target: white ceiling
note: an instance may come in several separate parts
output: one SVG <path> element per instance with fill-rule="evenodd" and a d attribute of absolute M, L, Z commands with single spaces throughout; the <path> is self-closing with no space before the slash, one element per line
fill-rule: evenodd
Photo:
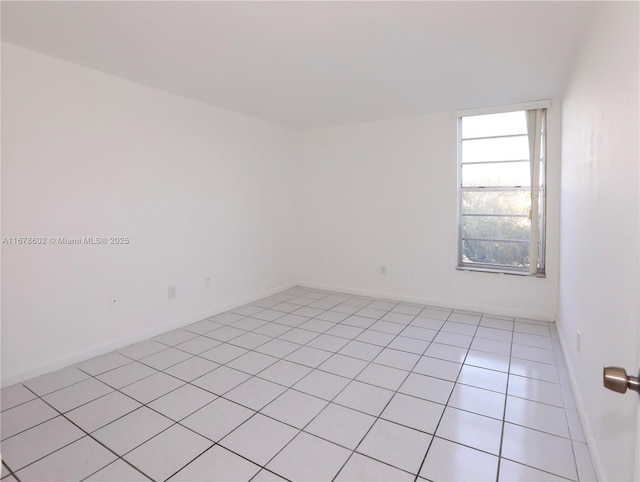
<path fill-rule="evenodd" d="M 416 115 L 438 111 L 496 105 L 560 96 L 594 3 L 590 2 L 187 2 L 2 2 L 2 40 L 158 88 L 292 128 L 302 129 Z"/>

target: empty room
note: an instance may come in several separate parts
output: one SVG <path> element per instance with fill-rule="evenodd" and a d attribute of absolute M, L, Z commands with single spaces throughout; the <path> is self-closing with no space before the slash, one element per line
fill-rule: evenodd
<path fill-rule="evenodd" d="M 428 2 L 1 1 L 1 338 L 0 447 L 3 481 L 629 481 L 640 480 L 640 7 L 637 1 Z"/>

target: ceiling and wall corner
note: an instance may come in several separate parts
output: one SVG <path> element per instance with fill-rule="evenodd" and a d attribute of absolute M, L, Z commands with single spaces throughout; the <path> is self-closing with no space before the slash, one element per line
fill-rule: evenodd
<path fill-rule="evenodd" d="M 177 94 L 298 130 L 414 116 L 457 109 L 499 105 L 560 96 L 594 2 L 119 2 L 42 2 L 2 1 L 2 40 L 10 43 Z"/>
<path fill-rule="evenodd" d="M 291 284 L 292 274 L 287 260 L 293 250 L 293 208 L 292 133 L 289 129 L 168 93 L 5 43 L 3 47 L 2 121 L 2 236 L 44 236 L 47 244 L 31 245 L 4 244 L 2 248 L 2 384 L 14 383 L 206 317 Z M 127 238 L 122 244 L 92 245 L 72 241 L 84 237 Z M 169 286 L 177 287 L 177 297 L 168 299 Z"/>
<path fill-rule="evenodd" d="M 301 2 L 2 2 L 4 116 L 3 227 L 7 235 L 56 227 L 57 231 L 79 219 L 84 232 L 119 224 L 131 225 L 131 213 L 121 217 L 113 210 L 125 209 L 127 196 L 108 198 L 109 189 L 117 189 L 116 179 L 143 182 L 142 167 L 162 166 L 160 183 L 169 189 L 161 192 L 150 183 L 138 192 L 131 190 L 131 203 L 143 202 L 144 192 L 164 206 L 169 220 L 164 227 L 161 222 L 143 236 L 162 235 L 188 228 L 180 218 L 183 209 L 202 210 L 202 203 L 212 203 L 222 224 L 204 224 L 203 236 L 221 251 L 204 255 L 218 282 L 228 275 L 232 286 L 227 297 L 242 299 L 286 281 L 328 282 L 353 288 L 353 275 L 330 280 L 309 265 L 307 247 L 318 239 L 310 240 L 304 226 L 308 186 L 318 191 L 322 186 L 323 173 L 307 178 L 308 137 L 291 130 L 411 116 L 394 124 L 370 124 L 374 131 L 381 128 L 382 163 L 395 162 L 391 150 L 425 145 L 427 157 L 437 152 L 450 159 L 449 175 L 455 173 L 455 149 L 447 147 L 447 136 L 453 136 L 453 121 L 421 136 L 422 119 L 439 125 L 443 115 L 435 112 L 553 97 L 562 90 L 592 6 L 588 2 L 414 2 L 415 3 Z M 65 319 L 83 318 L 99 297 L 98 290 L 81 297 L 84 301 L 73 309 L 69 300 L 54 296 L 46 280 L 53 282 L 64 256 L 40 264 L 49 271 L 39 277 L 17 263 L 24 284 L 17 294 L 14 282 L 2 286 L 14 306 L 2 305 L 5 314 L 16 308 L 16 304 L 56 311 Z M 386 286 L 372 279 L 360 288 L 444 303 L 456 300 L 456 282 L 449 291 L 430 298 L 419 276 L 410 284 L 396 283 L 402 263 L 392 266 Z M 491 299 L 465 307 L 554 318 L 555 295 L 537 293 L 525 308 Z M 447 223 L 429 219 L 419 208 L 406 218 L 409 225 L 427 223 L 437 250 L 452 242 Z M 241 289 L 244 269 L 233 269 L 236 261 L 242 266 L 260 253 L 268 258 L 260 280 L 253 288 Z M 123 288 L 107 288 L 118 276 L 113 266 L 97 285 L 106 299 L 117 291 L 139 294 L 156 288 L 128 279 Z M 40 195 L 56 189 L 54 180 L 64 195 L 49 202 L 44 212 L 23 194 L 44 181 Z M 199 270 L 171 262 L 162 276 L 174 279 Z M 72 286 L 73 279 L 91 278 L 91 262 L 64 274 Z M 470 273 L 466 292 L 478 291 L 478 299 L 491 287 Z M 92 219 L 85 208 L 96 202 L 116 223 Z M 226 233 L 222 221 L 233 214 L 221 212 L 220 206 L 235 207 L 234 233 Z M 250 200 L 270 199 L 259 206 L 278 213 L 277 222 L 270 222 Z M 27 285 L 41 288 L 49 304 L 31 305 L 26 300 L 37 295 Z M 176 187 L 180 171 L 209 173 Z M 205 306 L 174 314 L 179 319 L 207 311 Z M 263 248 L 245 239 L 261 230 Z M 448 206 L 453 198 L 444 193 L 432 205 Z M 347 206 L 361 188 L 341 193 Z M 53 360 L 72 350 L 61 348 L 42 359 Z M 427 168 L 426 176 L 447 175 L 438 167 Z M 410 179 L 415 158 L 400 173 Z M 550 279 L 538 282 L 554 287 L 553 266 L 549 266 Z M 422 259 L 424 249 L 414 243 L 415 259 Z M 203 183 L 210 176 L 217 176 L 208 192 Z M 253 186 L 261 171 L 269 182 Z M 404 148 L 392 139 L 411 136 Z M 90 204 L 76 196 L 94 193 Z M 40 172 L 52 172 L 47 179 L 33 179 Z M 400 197 L 388 207 L 402 210 Z M 168 105 L 181 112 L 173 121 Z M 19 315 L 37 320 L 46 314 Z M 172 249 L 177 246 L 174 233 L 170 235 Z M 143 319 L 155 310 L 136 314 Z M 360 171 L 371 174 L 365 163 Z M 319 258 L 333 255 L 325 250 Z"/>
<path fill-rule="evenodd" d="M 140 336 L 221 308 L 226 299 L 240 302 L 306 276 L 313 281 L 383 291 L 374 249 L 393 245 L 387 280 L 393 280 L 393 294 L 423 295 L 428 288 L 414 270 L 446 267 L 443 260 L 421 258 L 413 268 L 401 258 L 420 251 L 427 236 L 439 247 L 450 243 L 455 221 L 431 209 L 428 217 L 415 206 L 423 193 L 436 207 L 455 208 L 455 190 L 447 191 L 436 179 L 456 179 L 451 110 L 565 97 L 562 108 L 576 123 L 621 111 L 614 78 L 592 86 L 612 73 L 597 47 L 573 66 L 593 13 L 607 2 L 2 2 L 3 78 L 2 208 L 3 235 L 28 235 L 53 230 L 63 235 L 128 232 L 138 244 L 130 254 L 59 251 L 3 252 L 3 384 L 70 361 L 69 354 L 89 356 L 123 341 L 133 332 Z M 575 318 L 598 311 L 577 309 L 584 298 L 573 299 L 566 291 L 590 277 L 575 268 L 581 263 L 571 237 L 564 235 L 583 212 L 571 193 L 571 176 L 585 167 L 572 163 L 563 179 L 563 307 L 564 336 L 569 338 Z M 572 356 L 581 390 L 589 397 L 596 392 L 591 366 L 580 361 L 600 352 L 597 329 L 580 357 Z M 368 222 L 377 214 L 388 221 L 371 236 L 337 246 L 345 231 Z M 483 275 L 465 272 L 464 293 L 503 287 L 503 281 L 485 283 Z M 523 298 L 530 283 L 557 283 L 557 256 L 546 280 L 522 279 L 520 290 L 509 284 L 505 293 Z M 323 264 L 323 257 L 342 255 L 358 243 L 362 247 L 352 266 Z M 562 144 L 579 150 L 589 143 L 568 128 Z M 545 289 L 535 294 L 544 297 L 545 313 L 554 316 L 557 294 Z M 606 16 L 603 30 L 614 49 L 624 45 Z M 108 312 L 107 299 L 115 292 L 124 302 L 120 311 Z M 516 306 L 493 299 L 487 307 L 513 312 Z M 178 299 L 166 301 L 166 285 L 178 282 Z M 214 299 L 201 282 L 213 270 Z M 592 202 L 598 196 L 585 183 L 578 188 Z M 582 102 L 598 106 L 581 121 Z M 458 283 L 437 296 L 454 300 Z M 325 235 L 333 252 L 317 250 Z M 423 237 L 406 237 L 413 224 Z M 631 311 L 618 303 L 614 311 L 623 316 Z M 632 192 L 629 179 L 623 179 L 625 196 Z M 325 273 L 328 265 L 337 268 L 333 279 Z M 431 166 L 418 165 L 426 158 L 438 160 Z M 409 285 L 397 281 L 408 274 Z M 600 404 L 601 393 L 589 403 Z M 184 235 L 196 243 L 184 245 Z M 311 214 L 323 221 L 313 225 Z"/>
<path fill-rule="evenodd" d="M 457 260 L 456 119 L 446 112 L 407 118 L 312 130 L 300 133 L 298 139 L 303 154 L 299 157 L 300 181 L 304 189 L 299 196 L 302 214 L 297 226 L 302 233 L 304 253 L 299 259 L 299 280 L 308 286 L 337 289 L 431 305 L 451 306 L 458 309 L 554 321 L 557 306 L 561 103 L 556 99 L 549 110 L 548 163 L 547 278 L 480 273 L 455 269 Z M 386 266 L 385 275 L 380 274 L 380 266 Z"/>

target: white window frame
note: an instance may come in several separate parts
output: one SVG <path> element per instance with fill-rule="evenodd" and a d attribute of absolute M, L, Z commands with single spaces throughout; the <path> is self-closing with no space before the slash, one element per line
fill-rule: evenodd
<path fill-rule="evenodd" d="M 457 190 L 458 250 L 458 260 L 457 269 L 462 270 L 545 277 L 546 245 L 546 185 L 547 161 L 548 129 L 547 125 L 548 109 L 551 105 L 550 100 L 544 100 L 506 106 L 455 111 L 454 114 L 457 119 L 457 178 L 458 186 Z M 534 200 L 536 192 L 530 187 L 518 187 L 514 186 L 496 187 L 462 187 L 462 118 L 470 116 L 504 113 L 518 111 L 533 111 L 542 109 L 543 113 L 538 119 L 543 133 L 543 145 L 536 146 L 539 152 L 540 162 L 539 166 L 540 188 L 538 193 L 540 200 L 538 205 L 540 208 L 541 220 L 539 244 L 537 252 L 536 267 L 522 267 L 464 262 L 463 257 L 463 225 L 462 202 L 464 192 L 481 190 L 485 192 L 512 191 L 526 191 L 530 189 Z M 536 245 L 538 244 L 538 240 L 536 235 Z M 530 235 L 530 244 L 533 239 Z M 536 223 L 532 223 L 533 228 Z"/>

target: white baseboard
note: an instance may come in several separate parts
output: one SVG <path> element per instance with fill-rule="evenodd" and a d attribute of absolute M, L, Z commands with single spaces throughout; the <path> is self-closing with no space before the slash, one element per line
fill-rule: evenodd
<path fill-rule="evenodd" d="M 429 299 L 403 294 L 362 290 L 346 287 L 332 286 L 306 282 L 300 282 L 298 286 L 314 289 L 342 292 L 348 294 L 401 301 L 432 306 L 450 308 L 458 310 L 512 317 L 516 317 L 551 322 L 555 322 L 555 317 L 546 313 L 535 312 L 526 310 L 507 309 L 499 307 L 483 305 L 471 305 L 458 302 L 460 301 Z"/>
<path fill-rule="evenodd" d="M 95 346 L 69 356 L 62 357 L 43 365 L 6 376 L 0 382 L 0 386 L 4 387 L 87 360 L 96 356 L 102 355 L 123 347 L 187 325 L 203 319 L 288 289 L 297 286 L 330 291 L 336 291 L 348 294 L 379 298 L 383 298 L 433 306 L 439 306 L 467 311 L 495 314 L 501 316 L 520 317 L 554 322 L 553 317 L 545 314 L 520 310 L 511 310 L 488 306 L 462 304 L 456 301 L 428 299 L 394 293 L 369 291 L 337 286 L 331 286 L 305 282 L 298 283 L 288 282 L 271 289 L 258 293 L 252 296 L 240 299 L 214 307 L 207 311 L 188 316 L 176 321 L 157 326 L 150 330 L 145 330 L 111 342 Z"/>
<path fill-rule="evenodd" d="M 567 346 L 560 329 L 557 332 L 560 345 L 565 362 L 571 386 L 582 428 L 590 455 L 593 467 L 598 481 L 602 481 L 607 480 L 605 475 L 604 466 L 599 452 L 597 448 L 597 444 L 590 425 L 584 406 L 583 399 L 575 375 L 573 368 L 569 361 Z"/>
<path fill-rule="evenodd" d="M 89 359 L 161 334 L 170 331 L 183 327 L 187 325 L 235 308 L 269 296 L 296 286 L 296 284 L 289 282 L 263 292 L 214 307 L 207 311 L 185 317 L 179 320 L 163 324 L 152 329 L 139 332 L 112 342 L 94 346 L 75 354 L 59 358 L 43 365 L 3 377 L 0 384 L 3 388 L 59 369 L 85 361 Z"/>

